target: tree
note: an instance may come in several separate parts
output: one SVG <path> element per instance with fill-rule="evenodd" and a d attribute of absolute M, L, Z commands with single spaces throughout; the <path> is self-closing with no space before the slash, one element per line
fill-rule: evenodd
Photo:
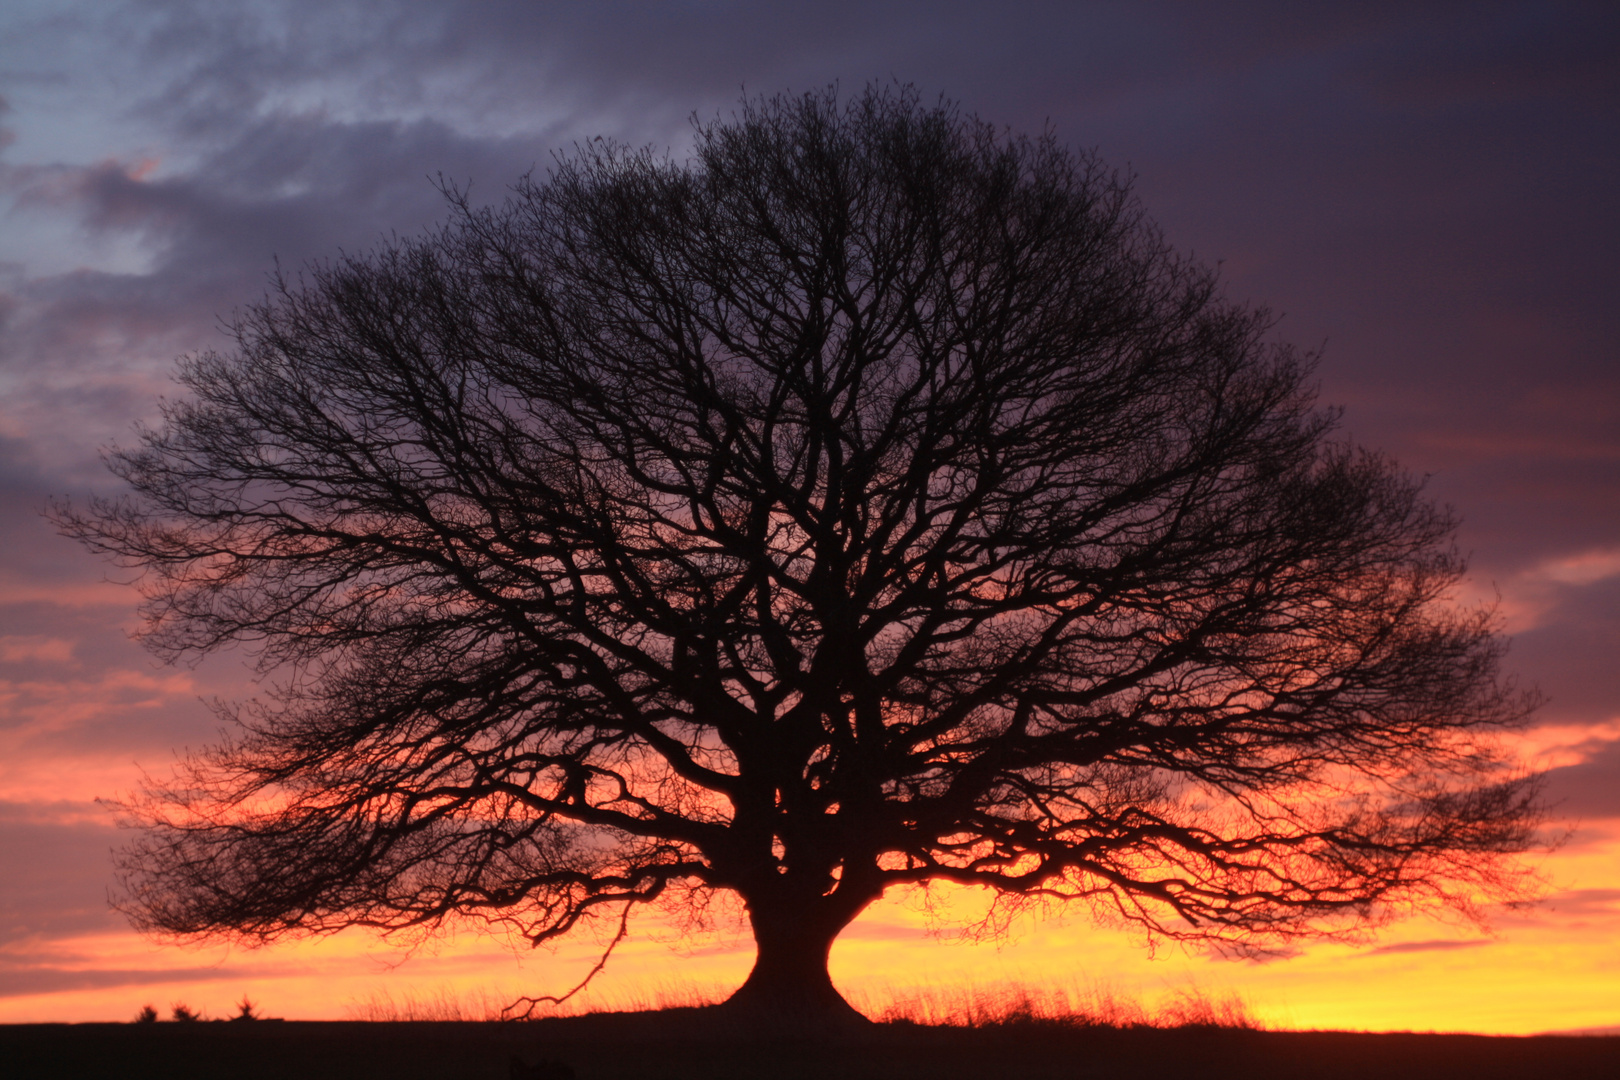
<path fill-rule="evenodd" d="M 826 974 L 831 942 L 886 889 L 942 881 L 989 888 L 1006 903 L 1079 900 L 1158 934 L 1250 948 L 1362 926 L 1403 904 L 1508 895 L 1537 817 L 1534 789 L 1499 746 L 1535 704 L 1502 679 L 1491 615 L 1447 603 L 1462 570 L 1450 518 L 1389 460 L 1340 440 L 1306 384 L 1310 359 L 1271 339 L 1271 318 L 1222 298 L 1213 272 L 1167 248 L 1119 175 L 1054 140 L 1013 136 L 906 89 L 746 101 L 732 120 L 698 127 L 688 163 L 596 142 L 485 208 L 451 188 L 449 225 L 285 277 L 234 321 L 235 351 L 182 360 L 183 397 L 110 464 L 134 495 L 56 514 L 85 543 L 145 572 L 147 644 L 170 659 L 246 642 L 275 693 L 230 715 L 241 727 L 132 805 L 146 829 L 123 856 L 125 907 L 144 930 L 262 939 L 348 927 L 429 928 L 466 915 L 504 921 L 538 943 L 650 901 L 692 906 L 719 892 L 741 897 L 759 952 L 733 1008 L 847 1010 Z"/>

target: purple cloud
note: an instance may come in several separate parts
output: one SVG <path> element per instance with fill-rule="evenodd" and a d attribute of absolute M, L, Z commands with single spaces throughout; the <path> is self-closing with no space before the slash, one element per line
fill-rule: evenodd
<path fill-rule="evenodd" d="M 1599 818 L 1620 818 L 1620 740 L 1605 742 L 1582 763 L 1550 770 L 1547 774 L 1547 795 L 1559 815 L 1580 819 Z M 1619 891 L 1607 899 L 1620 899 Z"/>

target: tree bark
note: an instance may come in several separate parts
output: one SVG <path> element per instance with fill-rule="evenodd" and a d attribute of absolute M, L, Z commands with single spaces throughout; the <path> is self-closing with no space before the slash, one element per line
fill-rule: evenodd
<path fill-rule="evenodd" d="M 722 1005 L 727 1012 L 745 1014 L 772 1025 L 793 1027 L 862 1026 L 870 1022 L 847 1002 L 832 983 L 828 968 L 830 949 L 837 936 L 861 909 L 846 914 L 826 898 L 817 897 L 818 903 L 792 903 L 780 897 L 750 900 L 748 908 L 757 948 L 755 964 L 745 983 Z"/>

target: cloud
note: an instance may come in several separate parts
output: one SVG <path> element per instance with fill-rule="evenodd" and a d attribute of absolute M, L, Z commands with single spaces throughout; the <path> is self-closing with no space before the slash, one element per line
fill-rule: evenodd
<path fill-rule="evenodd" d="M 1580 763 L 1549 770 L 1546 775 L 1547 797 L 1557 815 L 1579 818 L 1620 818 L 1620 739 L 1601 743 L 1589 751 L 1589 756 Z"/>
<path fill-rule="evenodd" d="M 125 986 L 159 986 L 178 983 L 194 984 L 247 978 L 262 979 L 275 972 L 262 968 L 242 969 L 226 967 L 137 969 L 54 968 L 28 965 L 12 966 L 0 955 L 0 998 Z"/>
<path fill-rule="evenodd" d="M 1367 950 L 1359 955 L 1366 956 L 1457 950 L 1475 948 L 1494 944 L 1494 941 L 1487 939 L 1467 939 L 1461 940 L 1436 939 L 1420 941 L 1395 943 Z"/>
<path fill-rule="evenodd" d="M 1564 588 L 1547 598 L 1537 625 L 1514 635 L 1509 666 L 1526 680 L 1542 687 L 1549 700 L 1541 715 L 1544 722 L 1602 724 L 1620 715 L 1620 578 L 1608 577 L 1584 586 Z"/>
<path fill-rule="evenodd" d="M 29 809 L 0 802 L 0 865 L 6 868 L 0 879 L 0 947 L 17 943 L 117 930 L 123 919 L 110 910 L 106 894 L 112 878 L 110 849 L 119 838 L 106 813 L 99 814 L 101 821 L 80 820 L 63 823 L 42 809 Z M 0 961 L 19 963 L 12 955 L 0 951 Z M 55 815 L 60 817 L 64 808 L 58 807 Z"/>
<path fill-rule="evenodd" d="M 926 927 L 911 926 L 892 921 L 858 921 L 847 927 L 840 935 L 839 941 L 871 941 L 875 942 L 892 941 L 916 941 L 938 939 L 940 935 Z"/>
<path fill-rule="evenodd" d="M 1545 899 L 1540 906 L 1560 915 L 1573 918 L 1597 916 L 1620 917 L 1620 889 L 1610 888 L 1585 888 L 1568 890 L 1553 895 Z"/>
<path fill-rule="evenodd" d="M 75 643 L 61 638 L 38 636 L 6 635 L 0 637 L 0 663 L 14 663 L 19 661 L 64 664 L 72 662 Z"/>
<path fill-rule="evenodd" d="M 1545 561 L 1530 572 L 1527 576 L 1540 578 L 1563 585 L 1585 586 L 1620 575 L 1620 550 L 1610 549 L 1597 549 Z"/>

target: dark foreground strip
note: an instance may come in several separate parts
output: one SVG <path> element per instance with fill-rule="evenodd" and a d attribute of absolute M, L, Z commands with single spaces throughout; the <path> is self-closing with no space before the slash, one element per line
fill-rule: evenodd
<path fill-rule="evenodd" d="M 698 1017 L 618 1015 L 512 1024 L 457 1022 L 285 1022 L 34 1025 L 0 1025 L 0 1077 L 10 1080 L 115 1078 L 130 1080 L 509 1080 L 513 1059 L 566 1063 L 580 1080 L 972 1080 L 1064 1078 L 1310 1080 L 1556 1077 L 1565 1080 L 1620 1078 L 1620 1037 L 1492 1037 L 1463 1035 L 1272 1032 L 1220 1029 L 1079 1029 L 1027 1023 L 972 1030 L 883 1024 L 857 1036 L 771 1038 L 758 1031 L 725 1030 Z"/>

